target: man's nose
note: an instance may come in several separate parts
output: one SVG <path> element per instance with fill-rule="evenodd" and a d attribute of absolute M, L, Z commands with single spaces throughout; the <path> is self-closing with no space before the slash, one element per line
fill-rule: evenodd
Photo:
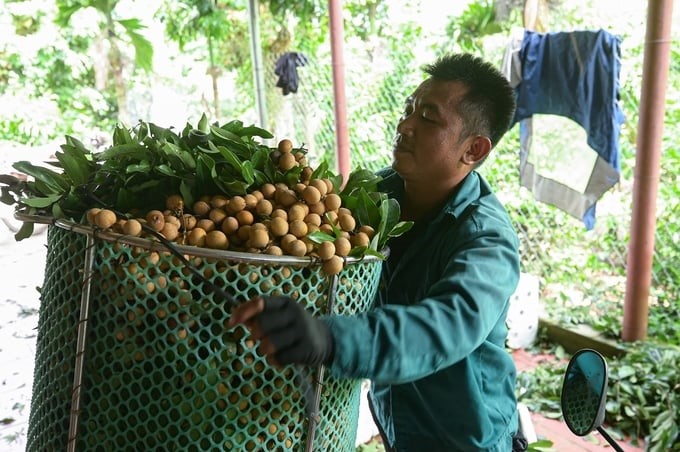
<path fill-rule="evenodd" d="M 412 122 L 410 119 L 413 115 L 403 115 L 400 119 L 397 125 L 397 132 L 402 135 L 411 136 L 412 134 Z"/>

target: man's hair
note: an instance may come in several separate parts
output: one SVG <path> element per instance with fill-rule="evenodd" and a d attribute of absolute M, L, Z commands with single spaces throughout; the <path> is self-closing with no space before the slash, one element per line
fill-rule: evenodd
<path fill-rule="evenodd" d="M 515 93 L 507 80 L 498 69 L 491 64 L 470 54 L 448 54 L 438 58 L 434 63 L 424 66 L 423 70 L 433 78 L 438 80 L 457 81 L 463 83 L 468 89 L 458 109 L 464 123 L 463 138 L 475 134 L 485 135 L 489 137 L 494 148 L 512 124 L 516 106 Z"/>

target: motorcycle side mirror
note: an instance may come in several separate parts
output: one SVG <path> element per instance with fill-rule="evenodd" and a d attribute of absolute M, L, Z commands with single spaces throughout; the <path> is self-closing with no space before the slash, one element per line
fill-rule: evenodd
<path fill-rule="evenodd" d="M 575 353 L 570 360 L 564 378 L 561 395 L 561 408 L 565 422 L 570 430 L 577 436 L 584 436 L 596 429 L 617 452 L 623 452 L 619 445 L 612 439 L 602 426 L 604 421 L 608 376 L 607 364 L 603 356 L 595 350 L 583 349 Z"/>
<path fill-rule="evenodd" d="M 568 365 L 563 383 L 561 395 L 561 406 L 564 419 L 569 429 L 577 436 L 584 436 L 599 427 L 604 421 L 607 386 L 607 367 L 605 359 L 596 351 L 588 349 L 582 349 L 573 355 Z"/>

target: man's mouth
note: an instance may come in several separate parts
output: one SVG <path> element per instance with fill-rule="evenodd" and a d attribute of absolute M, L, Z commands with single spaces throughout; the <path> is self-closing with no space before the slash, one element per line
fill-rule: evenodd
<path fill-rule="evenodd" d="M 410 150 L 407 145 L 403 142 L 403 138 L 399 135 L 397 135 L 394 140 L 393 143 L 393 152 L 410 152 Z"/>

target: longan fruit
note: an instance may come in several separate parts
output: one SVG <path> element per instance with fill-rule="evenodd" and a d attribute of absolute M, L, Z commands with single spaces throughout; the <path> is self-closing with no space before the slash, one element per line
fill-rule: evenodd
<path fill-rule="evenodd" d="M 300 151 L 295 153 L 294 154 L 299 167 L 300 166 L 306 167 L 308 163 L 307 158 L 305 153 Z"/>
<path fill-rule="evenodd" d="M 303 240 L 296 239 L 289 243 L 287 249 L 289 254 L 293 256 L 300 257 L 305 256 L 307 252 L 307 246 Z"/>
<path fill-rule="evenodd" d="M 207 233 L 205 239 L 205 244 L 208 248 L 217 249 L 221 249 L 225 250 L 229 247 L 229 242 L 227 237 L 225 233 L 220 230 L 214 230 Z"/>
<path fill-rule="evenodd" d="M 356 221 L 351 214 L 342 214 L 338 216 L 338 221 L 337 223 L 343 231 L 353 231 L 356 226 Z"/>
<path fill-rule="evenodd" d="M 101 209 L 94 217 L 94 224 L 98 227 L 102 229 L 108 229 L 112 227 L 116 223 L 117 219 L 116 214 L 112 211 L 108 209 Z"/>
<path fill-rule="evenodd" d="M 179 233 L 179 227 L 175 224 L 166 222 L 160 232 L 165 238 L 171 241 L 175 240 L 178 237 Z"/>
<path fill-rule="evenodd" d="M 300 182 L 295 184 L 291 187 L 294 192 L 299 195 L 306 189 L 307 185 L 303 183 Z"/>
<path fill-rule="evenodd" d="M 291 222 L 298 220 L 303 220 L 307 214 L 307 212 L 303 205 L 298 203 L 291 206 L 288 210 L 288 221 Z"/>
<path fill-rule="evenodd" d="M 333 211 L 338 210 L 341 206 L 341 199 L 339 195 L 332 193 L 328 193 L 330 194 L 327 194 L 324 200 L 324 204 L 326 208 L 327 211 Z"/>
<path fill-rule="evenodd" d="M 339 255 L 335 255 L 324 261 L 322 265 L 322 271 L 329 275 L 335 275 L 341 272 L 344 265 L 344 261 Z"/>
<path fill-rule="evenodd" d="M 302 220 L 295 220 L 289 223 L 289 229 L 290 233 L 299 238 L 306 236 L 308 232 L 308 228 L 306 223 Z"/>
<path fill-rule="evenodd" d="M 320 226 L 322 222 L 321 217 L 320 215 L 316 213 L 311 212 L 305 216 L 304 221 L 309 225 L 311 225 Z"/>
<path fill-rule="evenodd" d="M 315 204 L 309 205 L 309 209 L 310 213 L 314 213 L 320 216 L 324 215 L 327 209 L 326 210 L 325 203 L 322 201 Z"/>
<path fill-rule="evenodd" d="M 313 169 L 309 166 L 305 166 L 302 170 L 300 174 L 300 181 L 303 182 L 309 182 L 311 178 L 313 173 Z"/>
<path fill-rule="evenodd" d="M 277 150 L 282 154 L 291 152 L 293 148 L 293 144 L 291 140 L 289 139 L 283 139 L 278 142 Z"/>
<path fill-rule="evenodd" d="M 276 217 L 272 218 L 269 224 L 269 229 L 274 237 L 282 237 L 289 233 L 289 223 L 284 218 L 280 217 Z"/>
<path fill-rule="evenodd" d="M 337 225 L 339 216 L 337 212 L 332 210 L 331 211 L 327 211 L 324 216 L 322 221 L 329 224 L 333 225 Z"/>
<path fill-rule="evenodd" d="M 357 230 L 360 232 L 366 233 L 370 240 L 371 239 L 374 237 L 375 233 L 375 232 L 374 228 L 369 225 L 363 225 Z"/>
<path fill-rule="evenodd" d="M 237 231 L 236 232 L 236 236 L 240 239 L 242 243 L 246 243 L 250 236 L 250 232 L 253 226 L 249 225 L 241 225 Z"/>
<path fill-rule="evenodd" d="M 321 179 L 311 179 L 308 185 L 318 189 L 322 197 L 326 195 L 328 192 L 328 185 Z"/>
<path fill-rule="evenodd" d="M 231 214 L 235 214 L 245 209 L 246 205 L 246 201 L 244 197 L 236 195 L 230 198 L 227 205 L 227 209 Z"/>
<path fill-rule="evenodd" d="M 334 186 L 332 180 L 328 178 L 323 179 L 323 180 L 327 187 L 327 192 L 325 193 L 329 194 L 334 192 Z"/>
<path fill-rule="evenodd" d="M 169 223 L 176 225 L 179 228 L 181 225 L 180 219 L 173 215 L 164 215 L 164 220 L 166 224 Z"/>
<path fill-rule="evenodd" d="M 309 185 L 303 190 L 302 195 L 303 198 L 307 204 L 315 204 L 321 201 L 322 195 L 318 188 L 314 186 Z"/>
<path fill-rule="evenodd" d="M 284 251 L 288 252 L 289 245 L 293 242 L 297 240 L 297 236 L 296 238 L 293 234 L 288 233 L 281 237 L 280 242 L 281 247 Z"/>
<path fill-rule="evenodd" d="M 232 216 L 228 216 L 222 221 L 221 225 L 221 229 L 225 234 L 230 235 L 237 231 L 239 227 L 239 223 L 237 219 Z"/>
<path fill-rule="evenodd" d="M 334 235 L 335 232 L 333 226 L 327 223 L 323 223 L 319 226 L 319 230 L 330 235 Z"/>
<path fill-rule="evenodd" d="M 329 259 L 335 255 L 335 246 L 333 242 L 329 241 L 326 241 L 319 244 L 317 248 L 317 253 L 320 258 L 325 261 Z"/>
<path fill-rule="evenodd" d="M 273 206 L 272 204 L 269 200 L 265 199 L 261 199 L 256 205 L 255 210 L 258 215 L 263 216 L 269 216 L 271 215 L 273 211 Z"/>
<path fill-rule="evenodd" d="M 161 211 L 157 210 L 151 210 L 145 215 L 146 224 L 150 227 L 157 232 L 159 232 L 163 229 L 164 223 L 165 225 L 164 215 Z"/>
<path fill-rule="evenodd" d="M 283 251 L 279 246 L 273 245 L 265 249 L 265 253 L 271 255 L 281 256 L 283 255 Z"/>
<path fill-rule="evenodd" d="M 245 208 L 250 210 L 254 209 L 257 204 L 258 204 L 259 200 L 254 194 L 247 194 L 243 196 L 243 197 L 245 201 Z"/>
<path fill-rule="evenodd" d="M 272 210 L 271 217 L 273 219 L 278 217 L 282 218 L 287 221 L 288 219 L 288 214 L 286 210 L 279 208 Z"/>
<path fill-rule="evenodd" d="M 215 195 L 210 198 L 209 203 L 213 208 L 223 208 L 229 201 L 229 200 L 225 195 L 217 194 L 219 195 Z"/>
<path fill-rule="evenodd" d="M 197 228 L 201 228 L 207 232 L 209 232 L 215 229 L 216 227 L 215 223 L 210 219 L 208 218 L 202 218 L 197 221 L 196 226 Z"/>
<path fill-rule="evenodd" d="M 276 189 L 275 185 L 270 183 L 265 183 L 260 189 L 265 199 L 271 199 L 275 196 Z"/>
<path fill-rule="evenodd" d="M 98 213 L 103 209 L 95 207 L 87 210 L 86 215 L 86 220 L 88 224 L 92 225 L 96 225 L 95 221 L 95 217 L 97 213 Z"/>
<path fill-rule="evenodd" d="M 351 236 L 350 241 L 353 247 L 364 246 L 368 247 L 370 243 L 370 240 L 367 234 L 363 232 L 357 232 L 357 233 Z"/>
<path fill-rule="evenodd" d="M 236 218 L 241 226 L 246 225 L 251 225 L 254 221 L 254 217 L 252 213 L 250 211 L 246 210 L 242 210 L 237 213 L 236 214 Z"/>
<path fill-rule="evenodd" d="M 291 153 L 284 153 L 279 157 L 278 167 L 283 171 L 287 171 L 298 165 L 295 156 Z"/>
<path fill-rule="evenodd" d="M 189 231 L 196 227 L 197 222 L 197 218 L 193 215 L 189 214 L 184 214 L 182 217 L 182 222 L 181 220 L 183 230 L 185 231 Z"/>
<path fill-rule="evenodd" d="M 166 208 L 173 211 L 182 210 L 184 209 L 184 200 L 182 196 L 178 194 L 174 194 L 167 197 L 165 203 Z"/>
<path fill-rule="evenodd" d="M 208 202 L 201 200 L 199 200 L 194 203 L 192 207 L 193 213 L 198 216 L 203 217 L 207 216 L 209 213 L 212 207 L 211 206 Z"/>
<path fill-rule="evenodd" d="M 347 256 L 351 250 L 352 246 L 350 242 L 347 238 L 343 237 L 338 237 L 334 242 L 336 251 L 336 255 L 343 257 Z"/>
<path fill-rule="evenodd" d="M 252 228 L 250 234 L 250 236 L 247 244 L 251 247 L 258 248 L 262 249 L 266 247 L 269 242 L 269 235 L 266 229 Z"/>
<path fill-rule="evenodd" d="M 276 191 L 274 198 L 277 203 L 286 208 L 290 207 L 298 201 L 297 196 L 294 191 L 288 188 L 284 188 Z"/>
<path fill-rule="evenodd" d="M 203 247 L 205 244 L 207 233 L 207 231 L 199 227 L 194 227 L 189 233 L 187 239 L 189 244 L 193 246 Z"/>
<path fill-rule="evenodd" d="M 214 208 L 210 211 L 208 216 L 210 220 L 212 220 L 215 224 L 217 226 L 221 225 L 222 221 L 227 217 L 227 215 L 226 211 L 221 208 Z"/>
<path fill-rule="evenodd" d="M 140 221 L 136 219 L 128 219 L 123 226 L 123 234 L 135 237 L 139 237 L 142 232 L 142 225 Z"/>

